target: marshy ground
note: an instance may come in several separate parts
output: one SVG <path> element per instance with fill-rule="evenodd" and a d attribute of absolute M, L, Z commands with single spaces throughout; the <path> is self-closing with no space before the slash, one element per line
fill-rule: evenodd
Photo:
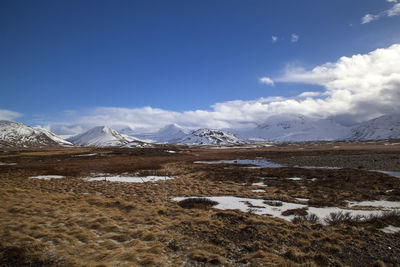
<path fill-rule="evenodd" d="M 103 149 L 79 148 L 24 150 L 0 150 L 0 266 L 246 266 L 398 266 L 400 262 L 400 233 L 385 233 L 381 229 L 389 226 L 400 227 L 399 209 L 366 219 L 332 217 L 328 220 L 314 219 L 306 209 L 328 207 L 355 209 L 348 206 L 348 202 L 383 200 L 400 203 L 400 178 L 371 170 L 400 171 L 400 144 L 395 142 L 372 142 L 368 143 L 315 143 L 283 145 L 267 147 L 242 147 L 223 149 L 166 146 L 138 149 Z M 272 206 L 272 200 L 307 205 L 304 209 L 285 212 L 288 219 L 256 214 L 259 207 L 250 205 L 247 211 L 217 209 L 206 197 L 230 196 L 262 200 Z M 88 177 L 144 177 L 149 176 L 171 177 L 152 182 L 144 179 L 142 183 L 111 182 L 106 180 L 88 181 Z M 283 165 L 279 168 L 258 168 L 250 164 L 221 163 L 209 164 L 208 161 L 267 160 Z M 194 196 L 204 198 L 180 203 L 172 198 Z M 59 175 L 57 179 L 34 179 L 29 177 L 42 175 Z M 303 166 L 334 167 L 340 168 L 303 168 Z M 373 211 L 380 208 L 368 207 Z"/>

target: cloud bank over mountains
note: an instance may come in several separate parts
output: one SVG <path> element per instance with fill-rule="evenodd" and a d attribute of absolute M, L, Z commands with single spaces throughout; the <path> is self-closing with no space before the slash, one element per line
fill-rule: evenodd
<path fill-rule="evenodd" d="M 81 116 L 77 115 L 67 122 L 50 123 L 49 128 L 59 134 L 72 134 L 99 125 L 105 125 L 117 128 L 129 127 L 135 130 L 144 131 L 154 131 L 166 125 L 175 123 L 185 127 L 200 128 L 242 128 L 256 125 L 269 117 L 284 114 L 298 114 L 318 118 L 332 117 L 343 123 L 347 121 L 361 122 L 382 115 L 400 112 L 400 44 L 395 44 L 387 48 L 377 49 L 367 54 L 360 54 L 349 57 L 342 57 L 335 62 L 329 62 L 309 70 L 301 68 L 288 67 L 284 70 L 282 75 L 278 77 L 264 77 L 259 80 L 267 85 L 265 86 L 282 83 L 299 83 L 323 86 L 323 91 L 306 91 L 297 96 L 291 98 L 275 97 L 262 98 L 250 101 L 237 100 L 218 103 L 211 106 L 210 110 L 197 110 L 178 112 L 151 107 L 133 108 L 105 107 L 98 107 Z M 10 111 L 1 110 L 0 115 L 4 118 L 14 118 L 21 114 Z"/>

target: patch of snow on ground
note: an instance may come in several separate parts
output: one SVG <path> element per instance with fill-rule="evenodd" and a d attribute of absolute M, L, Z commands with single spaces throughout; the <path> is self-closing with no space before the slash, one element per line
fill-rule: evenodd
<path fill-rule="evenodd" d="M 36 176 L 32 176 L 28 178 L 35 179 L 41 179 L 45 180 L 56 179 L 60 179 L 65 178 L 65 176 L 57 175 L 40 175 Z"/>
<path fill-rule="evenodd" d="M 379 229 L 380 230 L 385 233 L 392 234 L 400 232 L 400 227 L 394 227 L 396 226 L 389 225 L 389 226 Z"/>
<path fill-rule="evenodd" d="M 389 201 L 382 200 L 378 201 L 370 201 L 352 202 L 348 202 L 348 206 L 351 207 L 375 207 L 389 209 L 400 209 L 400 202 L 398 201 Z"/>
<path fill-rule="evenodd" d="M 263 189 L 253 189 L 252 192 L 265 192 L 265 190 Z"/>
<path fill-rule="evenodd" d="M 86 157 L 99 155 L 96 153 L 90 153 L 92 154 L 87 154 L 73 155 L 75 157 Z"/>
<path fill-rule="evenodd" d="M 388 171 L 378 171 L 380 170 L 376 171 L 377 172 L 383 173 L 388 175 L 391 176 L 398 178 L 400 178 L 400 172 Z"/>
<path fill-rule="evenodd" d="M 243 212 L 247 212 L 251 211 L 256 214 L 261 215 L 268 215 L 281 218 L 288 220 L 294 216 L 285 216 L 281 215 L 282 211 L 293 209 L 306 207 L 306 205 L 298 204 L 294 203 L 282 202 L 282 206 L 272 206 L 265 204 L 263 199 L 257 199 L 243 198 L 231 196 L 218 196 L 214 197 L 206 197 L 206 198 L 219 203 L 213 208 L 224 210 L 239 210 Z M 172 200 L 179 201 L 189 198 L 190 197 L 177 197 Z"/>
<path fill-rule="evenodd" d="M 168 150 L 166 151 L 165 152 L 173 154 L 178 153 L 176 151 Z"/>
<path fill-rule="evenodd" d="M 164 176 L 146 176 L 142 177 L 136 176 L 121 176 L 117 175 L 119 176 L 111 176 L 97 177 L 93 177 L 83 178 L 87 181 L 102 181 L 119 182 L 136 183 L 155 182 L 161 180 L 166 180 L 173 179 L 172 177 Z"/>
<path fill-rule="evenodd" d="M 366 210 L 344 209 L 336 207 L 323 207 L 319 208 L 315 207 L 309 207 L 307 205 L 273 200 L 254 199 L 229 196 L 214 196 L 210 197 L 204 197 L 206 198 L 219 203 L 212 208 L 224 210 L 238 210 L 244 212 L 252 212 L 259 215 L 266 215 L 281 218 L 289 221 L 295 217 L 292 215 L 283 217 L 282 212 L 291 209 L 296 209 L 308 207 L 307 213 L 312 213 L 318 216 L 321 222 L 331 213 L 344 212 L 349 213 L 353 216 L 362 215 L 360 216 L 378 215 L 382 213 L 382 210 Z M 177 197 L 172 199 L 175 201 L 180 201 L 189 198 L 197 198 L 195 197 Z M 281 206 L 270 205 L 266 204 L 269 202 L 281 202 Z M 400 202 L 396 202 L 398 203 L 400 208 Z M 391 208 L 393 205 L 389 205 Z M 384 207 L 383 205 L 379 205 Z"/>
<path fill-rule="evenodd" d="M 310 200 L 307 198 L 293 198 L 299 201 L 305 201 L 303 202 Z"/>
<path fill-rule="evenodd" d="M 275 145 L 269 144 L 258 144 L 256 145 L 239 146 L 214 146 L 209 148 L 212 149 L 247 149 L 254 148 L 271 147 Z"/>
<path fill-rule="evenodd" d="M 285 178 L 288 180 L 296 181 L 300 181 L 303 179 L 299 177 L 293 177 L 291 178 Z"/>
<path fill-rule="evenodd" d="M 252 186 L 268 186 L 266 185 L 262 182 L 258 182 L 256 183 L 252 183 Z"/>
<path fill-rule="evenodd" d="M 8 166 L 15 165 L 18 163 L 8 163 L 0 162 L 0 166 Z"/>

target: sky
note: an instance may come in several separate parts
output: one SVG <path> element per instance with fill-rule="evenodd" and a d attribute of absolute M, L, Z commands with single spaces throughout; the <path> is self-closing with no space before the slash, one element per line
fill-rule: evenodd
<path fill-rule="evenodd" d="M 334 118 L 340 123 L 349 124 L 400 111 L 400 0 L 294 0 L 276 1 L 254 0 L 157 0 L 128 1 L 76 0 L 44 1 L 2 0 L 0 4 L 0 119 L 16 120 L 31 125 L 41 125 L 61 134 L 74 134 L 99 124 L 118 128 L 129 127 L 138 131 L 151 131 L 172 123 L 188 127 L 230 128 L 235 127 L 247 127 L 279 114 L 297 114 L 325 118 Z"/>

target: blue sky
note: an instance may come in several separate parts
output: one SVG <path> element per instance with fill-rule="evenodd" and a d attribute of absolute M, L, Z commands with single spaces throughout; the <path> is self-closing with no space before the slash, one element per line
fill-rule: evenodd
<path fill-rule="evenodd" d="M 158 119 L 172 122 L 186 112 L 205 111 L 215 111 L 215 104 L 238 100 L 244 103 L 254 103 L 257 99 L 278 96 L 288 99 L 294 98 L 303 92 L 327 91 L 326 83 L 305 81 L 293 78 L 293 71 L 309 71 L 328 62 L 337 62 L 342 57 L 351 57 L 357 54 L 367 54 L 379 48 L 388 49 L 391 45 L 400 43 L 400 13 L 396 10 L 397 1 L 375 0 L 298 0 L 276 1 L 254 0 L 216 0 L 82 1 L 15 1 L 5 0 L 0 2 L 0 85 L 1 91 L 0 106 L 3 116 L 30 124 L 97 124 L 99 120 L 93 119 L 107 112 L 106 108 L 119 112 L 117 118 L 128 112 L 132 116 L 143 116 L 143 121 L 126 122 L 133 128 L 146 127 L 151 124 L 162 125 L 153 121 Z M 189 117 L 176 121 L 181 123 L 199 120 L 199 125 L 209 125 L 201 122 L 205 116 Z M 268 77 L 275 81 L 273 85 L 260 82 L 261 77 Z M 158 117 L 157 112 L 166 112 L 170 119 Z M 209 126 L 221 127 L 227 125 L 215 123 Z M 383 110 L 377 110 L 374 114 L 383 114 Z M 16 112 L 14 117 L 6 112 Z M 118 124 L 124 124 L 120 118 Z"/>

